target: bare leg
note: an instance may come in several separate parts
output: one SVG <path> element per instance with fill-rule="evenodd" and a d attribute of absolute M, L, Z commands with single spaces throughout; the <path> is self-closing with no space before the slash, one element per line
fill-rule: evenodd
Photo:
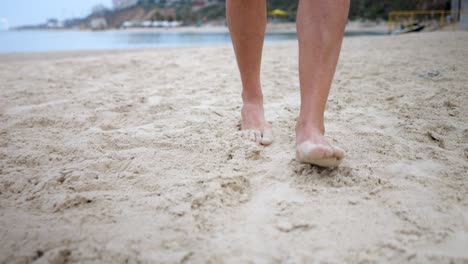
<path fill-rule="evenodd" d="M 326 103 L 339 55 L 349 8 L 349 0 L 300 0 L 297 19 L 297 28 L 299 43 L 299 69 L 301 92 L 301 105 L 300 114 L 296 128 L 297 157 L 300 161 L 323 166 L 337 166 L 344 156 L 344 151 L 329 144 L 325 138 L 324 114 Z"/>
<path fill-rule="evenodd" d="M 242 81 L 242 93 L 243 105 L 241 113 L 241 130 L 247 130 L 252 140 L 264 145 L 268 145 L 272 143 L 271 126 L 265 121 L 263 105 L 263 97 L 260 80 L 260 70 L 264 37 L 266 24 L 266 0 L 227 0 L 227 17 L 232 40 Z"/>

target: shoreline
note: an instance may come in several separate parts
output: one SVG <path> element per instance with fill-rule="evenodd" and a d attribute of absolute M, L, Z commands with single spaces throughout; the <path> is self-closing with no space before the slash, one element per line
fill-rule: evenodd
<path fill-rule="evenodd" d="M 61 59 L 68 58 L 83 57 L 106 55 L 112 55 L 134 53 L 138 53 L 153 52 L 161 50 L 162 51 L 166 50 L 167 51 L 173 52 L 180 49 L 192 49 L 196 50 L 200 49 L 223 48 L 230 47 L 233 45 L 225 43 L 227 44 L 212 44 L 189 46 L 166 46 L 156 47 L 134 48 L 110 49 L 93 49 L 63 50 L 41 51 L 19 52 L 0 52 L 0 63 L 16 61 L 39 60 Z M 290 41 L 285 39 L 284 43 Z M 267 45 L 271 43 L 264 43 Z"/>
<path fill-rule="evenodd" d="M 109 31 L 148 32 L 219 32 L 229 32 L 227 26 L 223 25 L 210 25 L 194 26 L 185 26 L 165 28 L 159 28 L 155 27 L 147 28 L 115 28 L 104 30 L 78 29 L 46 29 L 48 28 L 40 29 L 14 29 L 9 31 L 15 32 L 28 31 L 47 31 L 68 32 L 66 31 L 75 32 L 105 32 Z M 386 23 L 370 23 L 348 22 L 346 29 L 348 31 L 388 31 L 388 27 Z M 292 22 L 288 23 L 273 23 L 269 22 L 266 26 L 266 33 L 287 33 L 296 32 L 296 24 Z"/>
<path fill-rule="evenodd" d="M 9 52 L 0 52 L 0 63 L 4 62 L 32 60 L 39 60 L 43 59 L 48 60 L 52 58 L 58 59 L 65 58 L 85 56 L 95 56 L 107 54 L 116 54 L 135 53 L 148 52 L 160 50 L 168 50 L 170 51 L 180 49 L 207 49 L 227 47 L 232 48 L 232 43 L 210 43 L 212 44 L 186 45 L 165 46 L 151 47 L 141 47 L 119 48 L 87 49 L 54 50 L 42 51 Z M 422 32 L 411 34 L 399 35 L 402 36 L 415 36 L 414 34 L 422 35 L 429 34 L 450 34 L 456 32 L 463 33 L 468 31 L 464 30 L 460 30 L 456 31 L 446 31 L 426 32 Z M 396 36 L 385 34 L 379 35 L 367 35 L 349 36 L 349 38 L 371 39 L 376 38 L 388 38 L 390 39 Z M 265 46 L 272 45 L 278 45 L 297 42 L 297 40 L 281 40 L 277 41 L 269 41 L 265 42 Z M 357 29 L 350 29 L 349 32 L 353 32 Z"/>
<path fill-rule="evenodd" d="M 127 30 L 105 31 L 101 37 L 99 31 L 92 35 L 88 34 L 93 31 L 58 31 L 57 35 L 53 35 L 53 31 L 23 31 L 25 35 L 16 35 L 6 36 L 5 40 L 7 40 L 4 52 L 0 50 L 0 54 L 34 53 L 39 52 L 89 51 L 102 50 L 126 50 L 158 48 L 181 47 L 213 46 L 230 44 L 229 36 L 229 32 L 221 30 L 215 31 L 210 30 L 192 31 L 186 28 L 179 31 L 141 30 Z M 265 43 L 289 41 L 296 41 L 296 31 L 275 30 L 266 32 Z M 384 31 L 350 29 L 345 32 L 345 38 L 351 37 L 372 36 L 388 36 Z M 30 42 L 14 44 L 18 40 L 25 38 L 32 40 L 41 37 L 47 37 L 48 42 L 42 42 L 40 46 L 29 45 Z M 167 37 L 167 41 L 157 41 L 147 40 L 155 37 L 162 38 Z M 75 42 L 69 43 L 70 38 L 75 39 Z M 128 39 L 133 39 L 134 43 L 138 43 L 133 45 Z M 28 32 L 33 32 L 28 36 Z M 80 38 L 84 42 L 79 42 Z M 67 35 L 68 32 L 73 35 Z M 199 36 L 196 34 L 204 34 Z M 74 43 L 82 43 L 77 45 Z"/>
<path fill-rule="evenodd" d="M 172 51 L 182 49 L 194 49 L 192 50 L 205 49 L 232 48 L 232 43 L 213 43 L 211 44 L 188 45 L 170 46 L 146 47 L 103 49 L 87 49 L 65 50 L 36 51 L 18 52 L 0 52 L 0 63 L 7 62 L 33 60 L 42 60 L 59 59 L 86 56 L 93 56 L 119 54 L 133 53 L 152 52 L 161 50 Z M 264 43 L 265 47 L 279 45 L 287 45 L 290 43 L 297 43 L 297 40 L 278 40 L 276 41 L 267 41 Z M 389 35 L 364 35 L 360 36 L 352 36 L 352 38 L 380 38 L 389 37 Z"/>

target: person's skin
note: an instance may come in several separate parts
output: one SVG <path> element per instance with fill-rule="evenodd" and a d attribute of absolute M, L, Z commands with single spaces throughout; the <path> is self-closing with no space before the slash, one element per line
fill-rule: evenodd
<path fill-rule="evenodd" d="M 331 146 L 325 138 L 324 113 L 329 92 L 339 55 L 349 8 L 349 0 L 300 0 L 297 17 L 297 29 L 299 44 L 299 71 L 301 99 L 301 107 L 296 129 L 296 141 L 297 159 L 302 162 L 312 163 L 323 166 L 337 166 L 344 156 L 344 151 L 337 147 Z M 271 126 L 264 119 L 263 100 L 260 81 L 260 71 L 261 57 L 266 21 L 266 0 L 227 0 L 227 18 L 242 81 L 242 94 L 243 102 L 241 126 L 241 130 L 255 131 L 256 141 L 264 145 L 271 143 Z"/>
<path fill-rule="evenodd" d="M 249 132 L 251 139 L 263 145 L 268 145 L 272 143 L 271 125 L 265 121 L 263 105 L 263 97 L 260 79 L 260 70 L 265 30 L 267 18 L 266 13 L 266 0 L 229 0 L 227 3 L 227 19 L 242 81 L 242 92 L 243 106 L 241 112 L 241 129 Z"/>

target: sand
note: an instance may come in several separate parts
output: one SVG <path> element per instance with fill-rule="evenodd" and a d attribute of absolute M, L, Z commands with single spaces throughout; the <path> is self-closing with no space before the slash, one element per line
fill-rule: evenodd
<path fill-rule="evenodd" d="M 346 38 L 326 112 L 327 133 L 331 141 L 347 151 L 347 157 L 338 169 L 322 169 L 294 161 L 294 127 L 299 108 L 297 68 L 297 42 L 267 43 L 264 54 L 263 79 L 267 117 L 273 124 L 275 142 L 267 148 L 244 140 L 237 128 L 240 114 L 239 81 L 232 48 L 228 45 L 187 48 L 170 48 L 118 51 L 72 52 L 0 55 L 0 263 L 321 263 L 468 263 L 468 32 L 444 32 L 394 36 Z"/>

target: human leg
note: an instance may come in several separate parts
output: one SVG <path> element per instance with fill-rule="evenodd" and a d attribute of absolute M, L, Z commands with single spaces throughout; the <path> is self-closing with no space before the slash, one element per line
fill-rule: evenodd
<path fill-rule="evenodd" d="M 241 77 L 243 106 L 241 112 L 241 129 L 248 131 L 252 139 L 257 142 L 264 145 L 268 145 L 272 143 L 271 125 L 265 121 L 263 105 L 263 97 L 260 79 L 260 71 L 263 45 L 266 23 L 266 0 L 227 0 L 227 16 L 229 28 Z"/>
<path fill-rule="evenodd" d="M 337 147 L 331 146 L 325 138 L 324 113 L 329 92 L 339 55 L 349 8 L 349 0 L 300 0 L 297 19 L 297 28 L 299 43 L 299 68 L 301 95 L 301 105 L 300 114 L 296 128 L 297 157 L 299 161 L 324 166 L 337 166 L 344 157 L 344 151 Z"/>

